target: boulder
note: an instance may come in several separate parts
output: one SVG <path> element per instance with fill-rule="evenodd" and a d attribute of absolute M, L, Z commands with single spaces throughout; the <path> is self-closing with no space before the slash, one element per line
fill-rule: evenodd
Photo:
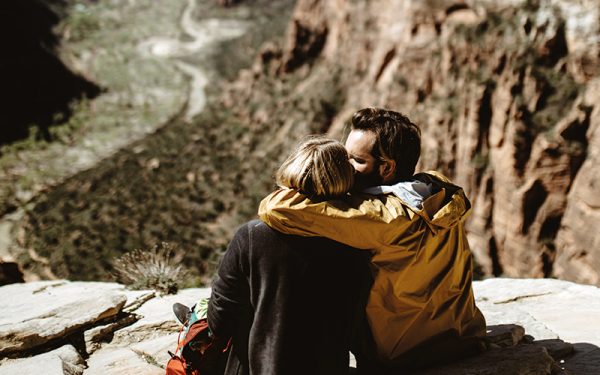
<path fill-rule="evenodd" d="M 84 372 L 85 362 L 72 345 L 64 345 L 58 349 L 28 358 L 12 360 L 4 362 L 0 367 L 0 375 L 13 375 L 17 374 L 22 375 L 34 374 L 55 375 L 80 375 Z"/>
<path fill-rule="evenodd" d="M 14 353 L 33 349 L 57 340 L 63 339 L 74 333 L 82 331 L 101 321 L 114 317 L 121 311 L 128 299 L 128 295 L 132 299 L 141 292 L 127 292 L 122 285 L 110 283 L 56 281 L 43 281 L 23 284 L 13 284 L 0 287 L 0 298 L 3 302 L 3 306 L 0 312 L 0 355 L 14 355 Z"/>
<path fill-rule="evenodd" d="M 487 339 L 488 343 L 493 344 L 500 347 L 506 347 L 513 346 L 517 344 L 523 339 L 525 332 L 524 328 L 520 326 L 512 324 L 502 324 L 504 325 L 490 326 L 487 327 Z"/>

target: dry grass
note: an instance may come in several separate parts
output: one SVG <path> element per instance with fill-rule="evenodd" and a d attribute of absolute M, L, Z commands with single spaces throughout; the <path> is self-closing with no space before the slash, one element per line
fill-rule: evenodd
<path fill-rule="evenodd" d="M 186 275 L 186 272 L 180 262 L 183 257 L 183 253 L 173 246 L 168 243 L 163 242 L 149 250 L 145 250 L 137 249 L 126 253 L 113 262 L 114 271 L 117 281 L 128 286 L 132 289 L 138 290 L 143 289 L 154 289 L 163 294 L 176 294 L 179 288 Z"/>

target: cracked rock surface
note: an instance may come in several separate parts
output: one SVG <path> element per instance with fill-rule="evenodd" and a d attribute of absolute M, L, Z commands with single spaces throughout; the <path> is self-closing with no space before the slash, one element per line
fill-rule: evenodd
<path fill-rule="evenodd" d="M 484 313 L 488 324 L 514 323 L 525 327 L 526 332 L 538 340 L 559 338 L 572 343 L 584 342 L 600 346 L 600 289 L 594 286 L 581 285 L 570 282 L 551 279 L 505 279 L 497 278 L 474 283 L 474 291 L 476 299 L 476 303 Z"/>
<path fill-rule="evenodd" d="M 600 374 L 600 289 L 594 286 L 584 285 L 553 279 L 510 279 L 496 278 L 473 283 L 477 306 L 484 312 L 488 327 L 501 324 L 512 324 L 524 327 L 526 335 L 533 339 L 534 346 L 544 347 L 546 351 L 555 361 L 562 373 L 582 375 Z M 529 374 L 546 373 L 551 374 L 560 373 L 554 366 L 552 372 L 523 372 Z M 522 373 L 515 370 L 514 372 L 490 372 L 512 374 Z M 515 348 L 523 347 L 526 345 L 519 345 Z M 518 338 L 519 342 L 526 341 Z"/>
<path fill-rule="evenodd" d="M 124 286 L 113 283 L 56 281 L 44 281 L 0 287 L 0 298 L 4 307 L 0 310 L 0 374 L 58 374 L 76 375 L 109 374 L 164 374 L 164 367 L 169 357 L 167 351 L 176 347 L 179 328 L 171 312 L 172 303 L 179 302 L 192 306 L 198 299 L 210 296 L 210 288 L 185 289 L 172 296 L 159 296 L 152 291 L 128 291 Z M 473 283 L 477 304 L 486 317 L 488 328 L 487 350 L 482 354 L 460 361 L 422 371 L 422 375 L 461 374 L 484 375 L 535 375 L 539 374 L 560 375 L 598 375 L 600 371 L 600 289 L 594 286 L 587 286 L 551 279 L 490 279 Z"/>
<path fill-rule="evenodd" d="M 154 291 L 129 291 L 121 284 L 96 282 L 73 282 L 62 280 L 9 285 L 0 288 L 0 296 L 3 306 L 0 312 L 0 374 L 37 374 L 42 368 L 44 374 L 164 374 L 164 366 L 168 358 L 167 350 L 173 351 L 176 346 L 179 327 L 173 318 L 171 307 L 174 302 L 180 302 L 191 306 L 200 298 L 210 296 L 210 289 L 187 289 L 174 296 L 158 296 Z"/>
<path fill-rule="evenodd" d="M 121 311 L 127 300 L 126 294 L 116 292 L 117 284 L 72 282 L 37 282 L 26 284 L 13 284 L 2 288 L 1 297 L 3 304 L 2 313 L 0 317 L 0 355 L 34 349 L 57 339 L 67 336 L 107 318 L 111 318 Z"/>

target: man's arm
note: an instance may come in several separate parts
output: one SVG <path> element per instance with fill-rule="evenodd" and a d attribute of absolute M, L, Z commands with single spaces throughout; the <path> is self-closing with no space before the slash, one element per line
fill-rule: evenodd
<path fill-rule="evenodd" d="M 279 189 L 268 196 L 261 202 L 259 210 L 259 217 L 272 228 L 284 233 L 305 236 L 317 236 L 326 237 L 359 249 L 376 249 L 393 246 L 411 224 L 412 213 L 408 212 L 397 198 L 390 196 L 375 197 L 364 195 L 350 197 L 346 200 L 334 200 L 319 202 L 313 202 L 302 194 L 292 189 Z"/>
<path fill-rule="evenodd" d="M 243 226 L 237 231 L 229 245 L 227 250 L 222 260 L 212 286 L 212 292 L 208 307 L 208 311 L 207 316 L 210 329 L 213 334 L 218 337 L 231 337 L 237 320 L 240 316 L 240 312 L 249 304 L 248 286 L 245 274 L 242 268 L 244 251 L 248 246 L 248 230 L 247 226 Z"/>

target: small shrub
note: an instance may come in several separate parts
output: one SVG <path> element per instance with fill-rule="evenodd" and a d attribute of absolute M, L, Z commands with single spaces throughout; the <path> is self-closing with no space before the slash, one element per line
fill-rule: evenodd
<path fill-rule="evenodd" d="M 178 264 L 183 256 L 182 252 L 177 250 L 174 246 L 164 242 L 155 246 L 150 250 L 146 250 L 136 249 L 121 256 L 113 262 L 114 272 L 118 282 L 126 285 L 135 290 L 146 289 L 154 289 L 164 294 L 176 294 L 185 276 L 186 272 L 181 264 Z"/>

